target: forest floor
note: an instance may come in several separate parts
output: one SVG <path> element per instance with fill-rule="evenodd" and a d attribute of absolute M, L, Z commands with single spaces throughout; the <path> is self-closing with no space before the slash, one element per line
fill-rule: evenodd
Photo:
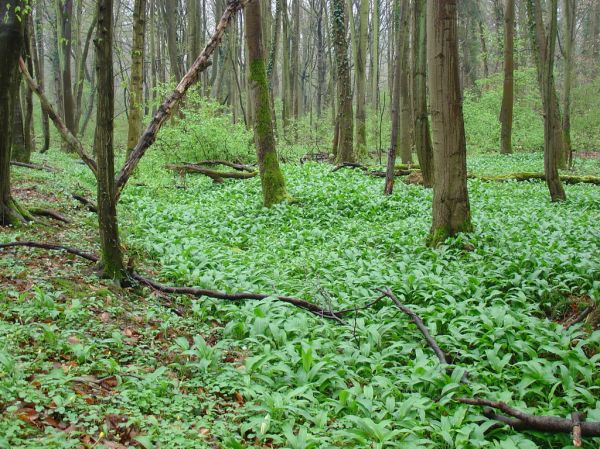
<path fill-rule="evenodd" d="M 388 287 L 419 315 L 455 364 L 452 372 L 444 371 L 412 322 L 388 301 L 355 313 L 343 324 L 324 320 L 294 307 L 269 300 L 239 303 L 161 294 L 139 287 L 123 290 L 98 278 L 87 261 L 63 253 L 21 248 L 0 251 L 0 448 L 291 448 L 569 448 L 571 436 L 512 431 L 506 427 L 494 428 L 480 408 L 456 402 L 458 396 L 502 400 L 533 413 L 565 417 L 575 410 L 587 412 L 587 420 L 600 421 L 600 332 L 589 319 L 565 329 L 564 323 L 600 299 L 600 187 L 582 184 L 566 186 L 568 202 L 552 205 L 544 182 L 468 182 L 475 232 L 452 239 L 436 250 L 424 246 L 430 220 L 431 190 L 398 182 L 393 196 L 382 196 L 383 181 L 350 169 L 332 173 L 329 164 L 284 165 L 289 192 L 298 203 L 261 209 L 259 180 L 227 181 L 219 186 L 196 174 L 183 178 L 163 170 L 161 157 L 149 155 L 124 193 L 119 211 L 124 248 L 138 270 L 168 284 L 298 296 L 332 309 L 360 307 L 377 297 L 379 288 Z M 52 220 L 20 228 L 0 230 L 0 242 L 31 240 L 76 247 L 97 254 L 97 217 L 72 198 L 73 192 L 94 199 L 93 182 L 85 167 L 63 155 L 52 153 L 34 160 L 60 169 L 57 173 L 14 167 L 14 193 L 24 206 L 55 209 L 71 220 L 69 225 Z M 542 169 L 541 155 L 522 154 L 511 157 L 481 156 L 469 158 L 469 172 L 489 176 Z M 575 174 L 600 175 L 600 160 L 577 160 Z M 600 440 L 587 439 L 583 447 L 596 448 Z M 459 382 L 468 369 L 470 384 Z"/>

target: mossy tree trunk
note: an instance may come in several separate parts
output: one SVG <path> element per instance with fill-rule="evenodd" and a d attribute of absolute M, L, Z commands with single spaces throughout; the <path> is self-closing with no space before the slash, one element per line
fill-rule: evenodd
<path fill-rule="evenodd" d="M 507 0 L 504 15 L 504 71 L 503 92 L 501 108 L 499 119 L 501 123 L 501 154 L 512 154 L 512 134 L 513 114 L 514 92 L 514 80 L 513 76 L 514 68 L 514 39 L 515 7 L 514 0 Z"/>
<path fill-rule="evenodd" d="M 367 52 L 368 29 L 369 23 L 369 0 L 360 0 L 360 7 L 358 31 L 358 42 L 356 48 L 356 62 L 355 60 L 356 73 L 356 151 L 358 158 L 365 158 L 367 155 L 367 139 L 366 108 L 366 86 Z"/>
<path fill-rule="evenodd" d="M 427 43 L 428 77 L 431 95 L 432 124 L 434 156 L 434 177 L 432 219 L 432 225 L 429 238 L 429 245 L 436 246 L 447 237 L 462 232 L 467 232 L 472 229 L 467 184 L 466 145 L 460 85 L 457 30 L 457 0 L 429 0 L 427 11 Z"/>
<path fill-rule="evenodd" d="M 427 96 L 426 79 L 427 75 L 426 38 L 426 0 L 415 0 L 413 17 L 414 21 L 414 38 L 413 43 L 414 61 L 413 91 L 415 110 L 414 108 L 415 122 L 415 146 L 418 159 L 423 175 L 423 185 L 426 187 L 433 187 L 433 153 L 427 105 Z"/>
<path fill-rule="evenodd" d="M 24 38 L 24 28 L 25 18 L 16 16 L 14 12 L 16 6 L 25 7 L 20 0 L 0 0 L 0 11 L 2 11 L 2 20 L 0 20 L 0 59 L 2 63 L 0 67 L 0 226 L 15 225 L 27 221 L 27 214 L 16 204 L 11 195 L 11 184 L 10 171 L 11 149 L 13 142 L 13 120 L 15 104 L 19 97 L 20 76 L 18 70 L 18 62 L 22 49 Z"/>
<path fill-rule="evenodd" d="M 335 50 L 337 74 L 338 118 L 338 122 L 336 158 L 338 163 L 351 162 L 356 162 L 353 145 L 353 132 L 354 128 L 353 117 L 352 90 L 348 57 L 348 45 L 346 35 L 346 27 L 345 4 L 344 0 L 332 0 L 332 10 L 331 14 L 332 30 L 332 36 Z"/>
<path fill-rule="evenodd" d="M 133 14 L 133 40 L 131 52 L 132 61 L 130 79 L 129 104 L 128 132 L 127 149 L 127 157 L 129 155 L 137 143 L 142 129 L 142 110 L 143 80 L 145 39 L 146 7 L 146 0 L 135 0 Z M 197 53 L 194 58 L 198 56 Z"/>
<path fill-rule="evenodd" d="M 250 69 L 250 84 L 252 101 L 254 105 L 254 135 L 261 180 L 264 206 L 268 207 L 286 200 L 287 196 L 283 174 L 280 169 L 275 144 L 275 139 L 273 127 L 273 112 L 270 98 L 265 59 L 265 53 L 262 40 L 261 3 L 255 0 L 250 2 L 245 9 L 245 31 L 248 50 L 248 61 Z"/>
<path fill-rule="evenodd" d="M 550 21 L 547 33 L 543 20 L 543 12 L 540 0 L 527 0 L 527 7 L 533 51 L 536 64 L 544 114 L 544 171 L 552 202 L 562 201 L 567 198 L 559 176 L 558 168 L 564 165 L 564 139 L 554 79 L 554 57 L 557 35 L 557 0 L 550 0 L 549 4 L 550 12 Z"/>
<path fill-rule="evenodd" d="M 96 47 L 96 70 L 98 82 L 98 98 L 96 114 L 97 119 L 94 142 L 97 158 L 97 188 L 98 216 L 101 250 L 100 270 L 102 276 L 120 281 L 124 278 L 125 274 L 122 251 L 120 244 L 117 220 L 114 167 L 113 130 L 114 104 L 114 86 L 112 53 L 113 49 L 113 0 L 98 0 Z"/>

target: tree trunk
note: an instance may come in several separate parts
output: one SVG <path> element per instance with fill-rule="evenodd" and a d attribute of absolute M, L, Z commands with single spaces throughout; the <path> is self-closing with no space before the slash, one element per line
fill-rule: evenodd
<path fill-rule="evenodd" d="M 395 0 L 393 6 L 393 12 L 394 16 L 393 26 L 395 30 L 395 46 L 397 55 L 394 64 L 393 85 L 391 111 L 391 139 L 388 154 L 384 192 L 385 196 L 393 194 L 395 165 L 399 140 L 399 136 L 401 115 L 401 103 L 400 99 L 401 93 L 401 58 L 397 54 L 401 52 L 402 42 L 402 33 L 400 29 L 401 17 L 401 0 Z"/>
<path fill-rule="evenodd" d="M 548 34 L 546 34 L 543 18 L 543 13 L 540 0 L 527 0 L 527 7 L 532 37 L 532 42 L 538 75 L 544 113 L 544 171 L 552 202 L 562 201 L 567 198 L 558 173 L 558 169 L 564 148 L 564 139 L 554 80 L 554 56 L 557 34 L 557 0 L 550 0 L 550 22 Z"/>
<path fill-rule="evenodd" d="M 43 13 L 41 8 L 39 2 L 36 2 L 35 9 L 35 37 L 32 41 L 35 45 L 33 49 L 33 59 L 36 79 L 41 90 L 44 91 L 45 55 L 43 33 Z M 45 153 L 48 151 L 50 143 L 50 132 L 48 114 L 41 108 L 41 119 L 44 138 L 44 142 L 40 153 Z"/>
<path fill-rule="evenodd" d="M 426 19 L 426 0 L 415 0 L 414 5 L 414 45 L 413 43 L 414 59 L 413 92 L 414 96 L 415 114 L 415 142 L 416 152 L 423 176 L 423 185 L 426 187 L 433 187 L 433 152 L 427 106 L 427 90 L 426 86 L 427 76 Z"/>
<path fill-rule="evenodd" d="M 379 57 L 380 35 L 379 37 L 380 29 L 380 20 L 379 16 L 380 12 L 380 0 L 373 0 L 372 31 L 371 29 L 372 37 L 371 59 L 372 63 L 371 84 L 372 93 L 371 99 L 374 112 L 379 110 L 379 63 L 380 65 Z"/>
<path fill-rule="evenodd" d="M 280 0 L 282 4 L 282 85 L 281 93 L 282 101 L 282 120 L 284 137 L 289 126 L 290 110 L 290 94 L 291 90 L 290 85 L 290 42 L 289 19 L 287 3 L 287 0 Z"/>
<path fill-rule="evenodd" d="M 64 105 L 64 111 L 65 123 L 69 130 L 74 134 L 76 133 L 75 122 L 75 106 L 73 92 L 71 69 L 72 37 L 73 0 L 59 0 L 60 34 L 60 41 L 62 69 L 62 90 Z"/>
<path fill-rule="evenodd" d="M 575 41 L 575 0 L 564 0 L 563 6 L 564 8 L 564 35 L 564 64 L 565 70 L 564 75 L 563 98 L 563 107 L 562 128 L 564 137 L 565 151 L 569 167 L 572 163 L 573 150 L 572 149 L 570 127 L 571 91 L 573 72 L 573 48 Z"/>
<path fill-rule="evenodd" d="M 359 26 L 358 35 L 358 42 L 356 54 L 355 68 L 356 78 L 356 154 L 359 159 L 367 157 L 367 135 L 366 112 L 366 80 L 367 58 L 367 48 L 369 17 L 369 0 L 360 0 Z"/>
<path fill-rule="evenodd" d="M 332 0 L 332 11 L 331 15 L 332 27 L 332 34 L 336 55 L 337 77 L 338 113 L 339 128 L 338 132 L 336 158 L 338 163 L 351 162 L 355 162 L 355 155 L 353 149 L 353 116 L 352 91 L 350 73 L 348 58 L 348 45 L 346 37 L 346 25 L 344 0 Z"/>
<path fill-rule="evenodd" d="M 133 15 L 133 42 L 131 52 L 132 61 L 130 79 L 128 128 L 127 157 L 135 146 L 141 133 L 142 123 L 142 115 L 143 77 L 145 46 L 144 37 L 145 33 L 146 13 L 146 0 L 135 0 Z"/>
<path fill-rule="evenodd" d="M 21 85 L 20 80 L 16 88 L 12 93 L 13 97 L 12 101 L 13 105 L 12 134 L 12 159 L 19 162 L 30 163 L 30 153 L 27 147 L 25 138 L 23 114 L 21 98 Z"/>
<path fill-rule="evenodd" d="M 436 246 L 448 237 L 461 232 L 467 232 L 472 229 L 467 185 L 466 146 L 462 105 L 462 97 L 460 89 L 457 31 L 457 0 L 429 0 L 427 11 L 427 46 L 428 76 L 431 95 L 432 122 L 434 157 L 434 176 L 432 225 L 428 243 L 432 246 Z"/>
<path fill-rule="evenodd" d="M 11 194 L 10 169 L 11 151 L 13 136 L 13 119 L 15 103 L 18 98 L 18 92 L 20 80 L 18 69 L 18 60 L 21 54 L 24 37 L 24 21 L 15 16 L 14 12 L 15 6 L 24 7 L 21 0 L 0 0 L 0 11 L 3 11 L 3 20 L 0 20 L 0 59 L 3 63 L 0 67 L 0 226 L 15 225 L 26 221 L 27 215 L 13 200 Z"/>
<path fill-rule="evenodd" d="M 164 21 L 166 26 L 167 38 L 167 47 L 170 65 L 171 80 L 179 80 L 182 76 L 179 62 L 176 21 L 178 14 L 178 4 L 177 0 L 166 0 L 163 11 L 164 15 Z"/>
<path fill-rule="evenodd" d="M 120 281 L 124 279 L 125 274 L 117 220 L 115 180 L 114 175 L 113 125 L 114 109 L 113 62 L 112 58 L 113 44 L 113 0 L 98 0 L 96 46 L 97 50 L 96 61 L 96 69 L 98 84 L 98 97 L 96 117 L 97 121 L 94 142 L 97 158 L 97 194 L 98 216 L 101 250 L 100 268 L 102 276 Z"/>
<path fill-rule="evenodd" d="M 300 81 L 299 77 L 300 71 L 300 4 L 299 0 L 292 0 L 292 21 L 293 29 L 292 33 L 291 58 L 291 80 L 290 84 L 292 112 L 294 120 L 294 128 L 293 132 L 294 136 L 294 141 L 297 141 L 298 135 L 298 126 L 300 99 Z"/>
<path fill-rule="evenodd" d="M 507 0 L 504 16 L 504 73 L 503 92 L 501 108 L 499 119 L 501 123 L 501 154 L 512 154 L 512 132 L 513 114 L 514 92 L 514 81 L 513 77 L 514 67 L 513 55 L 514 51 L 514 32 L 515 10 L 514 0 Z"/>
<path fill-rule="evenodd" d="M 401 113 L 399 141 L 401 159 L 403 164 L 412 164 L 411 126 L 412 122 L 412 107 L 410 95 L 409 82 L 410 65 L 409 62 L 409 47 L 410 29 L 409 25 L 410 7 L 408 2 L 402 2 L 400 31 L 401 35 L 401 47 L 399 47 L 400 77 L 400 115 Z"/>
<path fill-rule="evenodd" d="M 286 200 L 287 196 L 283 175 L 280 169 L 275 144 L 273 125 L 273 113 L 269 96 L 268 82 L 266 72 L 265 55 L 262 38 L 261 4 L 257 1 L 253 1 L 246 6 L 245 14 L 246 39 L 248 51 L 248 62 L 250 66 L 250 83 L 252 99 L 255 111 L 254 118 L 254 135 L 261 180 L 264 206 L 268 207 Z"/>

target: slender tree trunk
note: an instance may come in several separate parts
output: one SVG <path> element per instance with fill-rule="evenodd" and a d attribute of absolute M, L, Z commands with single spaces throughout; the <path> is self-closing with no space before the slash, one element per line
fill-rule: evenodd
<path fill-rule="evenodd" d="M 166 26 L 167 38 L 167 47 L 170 65 L 171 80 L 178 80 L 182 77 L 178 54 L 176 21 L 178 12 L 178 4 L 177 0 L 166 0 L 163 11 L 164 15 L 164 21 Z"/>
<path fill-rule="evenodd" d="M 27 147 L 25 138 L 23 112 L 20 92 L 21 90 L 21 85 L 20 81 L 15 90 L 12 92 L 13 98 L 12 140 L 12 159 L 17 161 L 26 163 L 30 162 L 30 154 Z"/>
<path fill-rule="evenodd" d="M 33 93 L 30 87 L 23 83 L 22 94 L 24 108 L 23 115 L 23 132 L 26 154 L 26 162 L 30 161 L 31 155 L 35 150 L 35 138 L 33 124 Z M 26 20 L 25 29 L 25 36 L 23 56 L 28 66 L 29 71 L 33 73 L 32 41 L 34 37 L 33 34 L 33 22 L 31 14 L 28 14 L 24 20 Z"/>
<path fill-rule="evenodd" d="M 254 129 L 254 135 L 262 187 L 264 207 L 268 207 L 286 200 L 287 196 L 283 175 L 280 169 L 275 144 L 275 138 L 273 128 L 273 113 L 271 106 L 266 70 L 265 55 L 262 39 L 261 4 L 257 0 L 248 4 L 245 9 L 246 40 L 248 51 L 248 60 L 250 67 L 250 83 L 255 112 Z"/>
<path fill-rule="evenodd" d="M 142 114 L 143 78 L 145 47 L 146 0 L 135 0 L 134 4 L 133 19 L 133 41 L 131 53 L 132 63 L 131 67 L 129 99 L 128 138 L 127 143 L 127 157 L 129 155 L 137 143 L 142 127 Z"/>
<path fill-rule="evenodd" d="M 393 85 L 391 111 L 391 139 L 388 154 L 384 192 L 385 196 L 393 194 L 395 164 L 396 160 L 399 137 L 401 114 L 401 103 L 400 99 L 401 93 L 401 58 L 397 55 L 394 64 Z M 393 24 L 395 31 L 395 47 L 397 53 L 401 53 L 402 41 L 402 32 L 400 28 L 401 18 L 401 0 L 395 0 L 393 6 L 394 19 Z"/>
<path fill-rule="evenodd" d="M 499 119 L 501 123 L 501 154 L 512 154 L 512 132 L 513 114 L 514 92 L 514 81 L 513 77 L 514 67 L 514 62 L 513 58 L 514 50 L 514 32 L 515 10 L 514 0 L 507 0 L 504 18 L 504 75 L 502 105 Z"/>
<path fill-rule="evenodd" d="M 564 138 L 554 80 L 554 57 L 557 34 L 557 0 L 550 0 L 549 4 L 550 10 L 550 22 L 547 35 L 546 33 L 543 18 L 543 12 L 540 0 L 527 0 L 528 14 L 536 63 L 544 113 L 544 171 L 552 202 L 562 201 L 567 198 L 558 173 L 558 168 L 560 164 L 560 159 L 564 154 Z"/>
<path fill-rule="evenodd" d="M 287 0 L 280 0 L 282 3 L 282 90 L 281 96 L 282 98 L 282 115 L 283 129 L 284 137 L 289 125 L 289 119 L 291 114 L 290 99 L 291 101 L 290 94 L 291 90 L 290 81 L 290 41 L 289 20 Z"/>
<path fill-rule="evenodd" d="M 380 35 L 379 37 L 380 29 L 380 20 L 379 16 L 380 12 L 380 0 L 373 0 L 372 31 L 372 40 L 371 59 L 372 63 L 371 86 L 372 91 L 371 98 L 374 112 L 379 110 L 379 66 L 380 62 L 379 59 Z"/>
<path fill-rule="evenodd" d="M 76 116 L 75 117 L 75 128 L 78 129 L 81 116 L 82 116 L 82 103 L 84 87 L 84 81 L 86 77 L 87 63 L 88 55 L 93 33 L 95 29 L 97 20 L 94 12 L 94 14 L 86 35 L 84 46 L 81 56 L 77 65 L 77 85 L 75 103 Z"/>
<path fill-rule="evenodd" d="M 427 0 L 415 0 L 414 5 L 414 19 L 415 23 L 414 30 L 414 70 L 413 83 L 415 111 L 415 146 L 417 155 L 423 178 L 423 183 L 425 187 L 432 187 L 434 174 L 433 171 L 433 152 L 427 106 L 427 93 L 426 84 L 427 80 L 426 13 L 426 6 Z"/>
<path fill-rule="evenodd" d="M 44 89 L 45 82 L 44 78 L 45 70 L 45 55 L 44 46 L 42 9 L 38 1 L 35 5 L 35 39 L 31 42 L 35 42 L 35 47 L 33 50 L 33 57 L 36 79 L 41 90 L 44 92 L 45 88 Z M 44 140 L 41 153 L 45 153 L 48 151 L 50 143 L 50 132 L 48 115 L 41 107 L 41 118 Z"/>
<path fill-rule="evenodd" d="M 113 0 L 98 0 L 97 28 L 96 41 L 96 70 L 98 82 L 98 97 L 96 118 L 97 122 L 94 141 L 97 157 L 97 168 L 98 172 L 97 187 L 98 215 L 101 249 L 101 257 L 100 268 L 103 276 L 120 281 L 124 278 L 124 270 L 123 257 L 120 244 L 117 218 L 114 167 L 113 128 L 114 107 L 113 64 Z"/>
<path fill-rule="evenodd" d="M 427 47 L 428 75 L 431 97 L 432 122 L 434 157 L 434 177 L 432 223 L 428 244 L 436 246 L 448 237 L 460 233 L 472 230 L 469 200 L 467 188 L 466 147 L 459 74 L 457 26 L 457 0 L 429 0 L 427 12 Z"/>
<path fill-rule="evenodd" d="M 409 83 L 410 72 L 409 55 L 410 25 L 409 27 L 410 7 L 409 2 L 402 2 L 401 15 L 401 25 L 400 29 L 401 37 L 401 47 L 399 47 L 400 79 L 400 115 L 401 113 L 399 142 L 401 159 L 404 164 L 412 164 L 412 146 L 411 141 L 412 125 L 412 108 Z"/>
<path fill-rule="evenodd" d="M 20 80 L 18 69 L 18 62 L 22 49 L 24 37 L 24 20 L 20 20 L 14 15 L 15 6 L 24 7 L 22 0 L 0 0 L 0 10 L 3 18 L 0 22 L 0 59 L 2 63 L 0 67 L 0 226 L 17 225 L 27 220 L 28 216 L 15 202 L 11 195 L 10 165 L 13 134 L 12 126 L 15 104 L 18 99 L 18 92 Z"/>
<path fill-rule="evenodd" d="M 75 108 L 71 70 L 72 38 L 73 2 L 73 0 L 59 0 L 59 5 L 60 25 L 61 29 L 60 36 L 61 60 L 62 64 L 62 89 L 64 105 L 64 111 L 65 123 L 67 127 L 72 133 L 76 134 L 75 123 Z"/>
<path fill-rule="evenodd" d="M 346 37 L 346 25 L 344 0 L 332 0 L 332 11 L 331 15 L 332 27 L 332 33 L 336 56 L 337 75 L 338 113 L 339 129 L 337 137 L 337 146 L 336 157 L 338 163 L 351 162 L 355 162 L 355 155 L 353 149 L 353 116 L 352 91 L 350 73 L 348 58 L 348 45 Z"/>
<path fill-rule="evenodd" d="M 572 165 L 572 159 L 573 153 L 571 141 L 570 124 L 571 100 L 571 91 L 573 72 L 573 48 L 575 41 L 575 0 L 563 0 L 564 16 L 563 20 L 564 22 L 564 68 L 565 66 L 563 93 L 563 107 L 562 128 L 564 136 L 565 150 L 567 157 L 568 165 Z"/>
<path fill-rule="evenodd" d="M 323 22 L 324 22 L 324 0 L 318 0 L 316 37 L 317 53 L 317 90 L 316 107 L 317 117 L 321 118 L 322 111 L 324 107 L 326 85 L 325 81 L 326 75 L 326 61 Z"/>
<path fill-rule="evenodd" d="M 489 73 L 488 55 L 488 51 L 485 36 L 484 26 L 481 17 L 478 22 L 479 35 L 480 39 L 482 58 L 484 73 L 484 77 L 488 79 L 490 72 Z M 507 0 L 510 1 L 512 0 Z"/>
<path fill-rule="evenodd" d="M 359 28 L 358 33 L 358 41 L 355 64 L 356 82 L 356 153 L 358 158 L 365 158 L 367 153 L 366 97 L 366 80 L 367 58 L 367 46 L 369 18 L 369 0 L 360 0 Z"/>
<path fill-rule="evenodd" d="M 300 5 L 299 0 L 292 0 L 292 21 L 293 29 L 292 33 L 291 58 L 291 83 L 290 81 L 291 95 L 292 112 L 294 119 L 294 141 L 297 141 L 298 135 L 298 125 L 300 101 L 300 79 L 299 77 L 300 71 Z"/>

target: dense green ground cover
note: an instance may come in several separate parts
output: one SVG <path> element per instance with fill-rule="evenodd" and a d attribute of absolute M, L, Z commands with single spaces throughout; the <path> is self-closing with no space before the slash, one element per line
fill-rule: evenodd
<path fill-rule="evenodd" d="M 71 257 L 28 250 L 0 252 L 0 448 L 122 447 L 115 443 L 150 448 L 437 448 L 571 448 L 569 436 L 514 432 L 502 426 L 484 435 L 491 425 L 477 408 L 456 403 L 456 396 L 476 396 L 503 400 L 534 413 L 567 416 L 575 409 L 588 412 L 589 420 L 600 420 L 600 331 L 578 326 L 567 329 L 557 322 L 587 301 L 600 301 L 600 188 L 588 185 L 566 186 L 568 202 L 551 205 L 543 182 L 469 183 L 475 231 L 434 250 L 424 246 L 430 220 L 431 191 L 399 182 L 393 197 L 382 196 L 382 181 L 351 170 L 332 173 L 326 164 L 285 165 L 288 189 L 298 203 L 261 209 L 259 179 L 215 185 L 207 178 L 190 176 L 184 179 L 162 170 L 164 152 L 150 153 L 123 196 L 119 211 L 123 239 L 138 268 L 172 284 L 295 295 L 335 308 L 360 307 L 377 296 L 377 288 L 388 286 L 419 314 L 457 365 L 453 373 L 446 375 L 412 323 L 388 302 L 350 316 L 347 326 L 323 320 L 292 307 L 270 302 L 228 303 L 216 300 L 163 297 L 146 290 L 124 292 L 97 280 L 87 264 Z M 95 215 L 78 210 L 69 193 L 95 191 L 84 167 L 61 155 L 49 154 L 48 163 L 66 170 L 57 174 L 16 169 L 16 193 L 30 204 L 52 204 L 76 220 L 72 225 L 0 231 L 0 241 L 40 239 L 96 250 Z M 511 157 L 479 156 L 469 159 L 470 172 L 491 175 L 520 171 L 542 171 L 539 153 Z M 598 161 L 576 160 L 577 173 L 600 173 Z M 465 368 L 470 372 L 470 386 L 458 383 Z M 587 448 L 598 447 L 598 439 L 584 442 Z"/>

